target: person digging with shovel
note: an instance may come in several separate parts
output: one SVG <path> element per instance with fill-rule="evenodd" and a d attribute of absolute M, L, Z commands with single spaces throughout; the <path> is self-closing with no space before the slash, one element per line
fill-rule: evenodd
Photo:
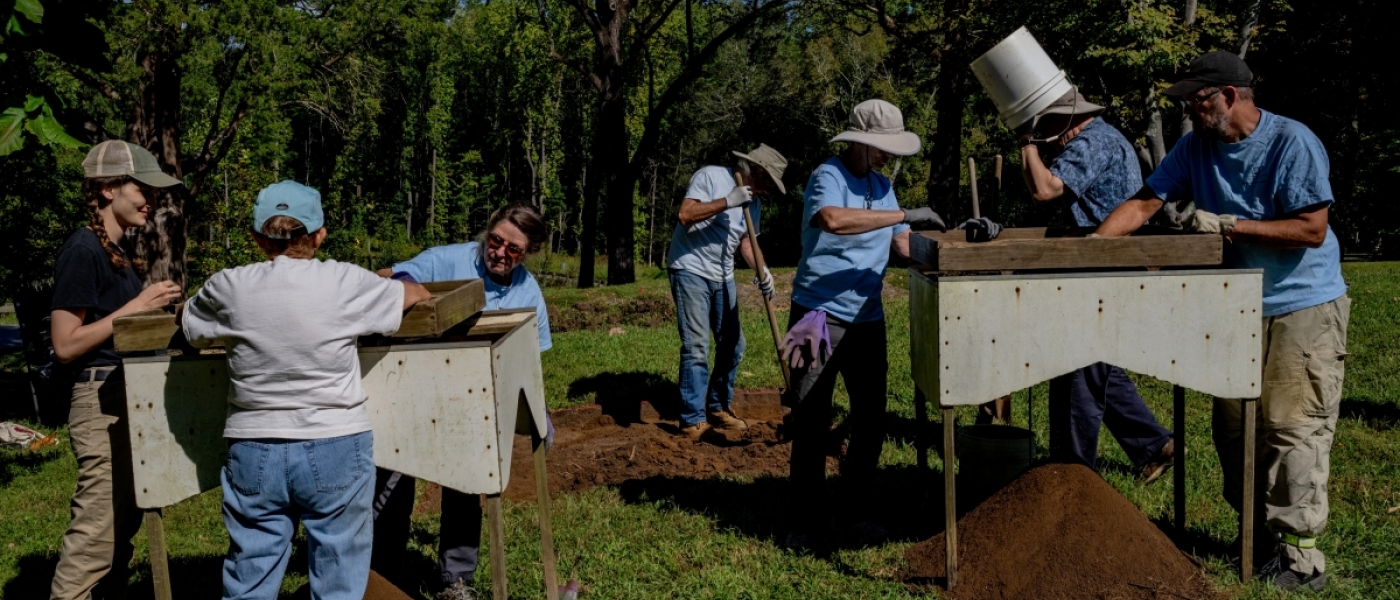
<path fill-rule="evenodd" d="M 884 419 L 887 395 L 887 336 L 881 297 L 884 273 L 891 252 L 908 259 L 910 228 L 947 230 L 941 218 L 928 207 L 901 209 L 889 179 L 878 172 L 892 157 L 913 155 L 921 148 L 917 134 L 905 131 L 900 109 L 882 100 L 866 100 L 851 110 L 848 129 L 830 141 L 850 143 L 845 151 L 817 167 L 808 180 L 804 197 L 801 260 L 794 281 L 788 334 L 783 343 L 783 356 L 791 368 L 792 388 L 784 395 L 786 436 L 792 440 L 790 501 L 795 519 L 785 544 L 790 548 L 803 549 L 819 546 L 832 512 L 824 496 L 827 453 L 835 379 L 841 374 L 850 398 L 850 442 L 840 470 L 849 490 L 867 490 L 875 473 L 885 435 Z M 867 518 L 855 517 L 855 528 L 877 536 L 882 531 Z"/>
<path fill-rule="evenodd" d="M 666 258 L 681 339 L 679 381 L 681 401 L 680 431 L 689 438 L 697 440 L 716 429 L 731 433 L 747 429 L 747 423 L 735 415 L 731 407 L 735 380 L 746 343 L 741 330 L 734 272 L 736 250 L 750 266 L 757 264 L 745 220 L 745 205 L 756 222 L 760 215 L 755 197 L 772 192 L 787 194 L 781 178 L 788 162 L 780 153 L 763 143 L 748 153 L 732 152 L 739 159 L 734 167 L 706 166 L 694 173 L 677 216 L 678 220 Z M 766 269 L 754 282 L 769 300 L 774 294 L 773 276 Z M 716 344 L 715 365 L 708 365 L 709 344 L 712 333 Z M 751 223 L 757 236 L 758 223 Z M 736 176 L 745 183 L 736 186 Z"/>

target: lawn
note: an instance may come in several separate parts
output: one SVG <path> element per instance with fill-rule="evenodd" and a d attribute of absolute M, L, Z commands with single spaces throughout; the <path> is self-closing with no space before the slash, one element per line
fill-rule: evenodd
<path fill-rule="evenodd" d="M 720 479 L 663 486 L 624 486 L 555 497 L 552 503 L 560 573 L 583 581 L 588 598 L 917 598 L 900 580 L 904 550 L 942 519 L 913 506 L 894 518 L 911 524 L 898 540 L 873 547 L 847 548 L 819 558 L 795 554 L 778 547 L 784 513 L 781 479 Z M 1328 554 L 1331 581 L 1322 598 L 1400 598 L 1400 513 L 1387 513 L 1400 502 L 1400 338 L 1400 263 L 1346 263 L 1344 269 L 1354 301 L 1342 417 L 1332 455 L 1331 520 L 1319 543 Z M 66 443 L 35 454 L 0 452 L 0 598 L 26 599 L 44 597 L 66 520 L 76 466 Z M 678 337 L 673 325 L 583 328 L 554 335 L 554 349 L 544 355 L 545 385 L 553 409 L 589 403 L 612 394 L 652 397 L 674 394 Z M 1220 497 L 1219 462 L 1210 445 L 1209 398 L 1189 393 L 1186 469 L 1189 481 L 1187 550 L 1200 556 L 1217 585 L 1243 598 L 1278 598 L 1260 583 L 1239 587 L 1228 549 L 1236 534 L 1235 516 Z M 916 495 L 939 476 L 940 464 L 935 456 L 928 472 L 915 468 L 913 390 L 908 378 L 908 305 L 902 298 L 888 300 L 891 432 L 884 451 L 881 493 Z M 218 565 L 228 542 L 220 520 L 217 491 L 168 509 L 166 525 L 177 597 L 208 597 L 218 592 Z M 533 503 L 506 503 L 508 570 L 515 597 L 538 597 L 541 584 Z M 1104 477 L 1154 521 L 1170 519 L 1170 478 L 1147 488 L 1136 483 L 1117 444 L 1107 434 L 1100 439 Z M 738 380 L 741 388 L 777 387 L 782 385 L 762 311 L 746 310 L 742 317 L 750 348 Z M 548 289 L 545 295 L 556 308 L 601 299 L 670 294 L 663 273 L 643 272 L 637 284 L 592 290 Z M 417 518 L 407 559 L 427 580 L 435 570 L 436 516 Z M 1170 385 L 1139 377 L 1142 394 L 1164 422 L 1169 422 Z M 149 596 L 145 536 L 138 536 L 134 596 Z M 1035 427 L 1042 449 L 1047 437 L 1044 384 L 1034 391 Z M 283 589 L 289 593 L 306 581 L 304 559 L 299 550 Z M 1017 421 L 1027 424 L 1025 391 L 1016 395 Z M 904 286 L 903 273 L 891 272 L 889 285 Z M 971 409 L 960 409 L 960 421 L 971 421 Z M 489 582 L 489 564 L 478 577 Z"/>

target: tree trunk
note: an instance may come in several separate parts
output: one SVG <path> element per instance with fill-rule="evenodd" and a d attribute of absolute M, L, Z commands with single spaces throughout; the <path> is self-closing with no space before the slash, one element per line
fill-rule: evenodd
<path fill-rule="evenodd" d="M 963 117 L 970 86 L 969 69 L 964 54 L 970 45 L 961 17 L 969 10 L 970 0 L 943 0 L 944 18 L 953 24 L 951 29 L 945 32 L 937 82 L 937 97 L 934 102 L 937 115 L 936 127 L 929 144 L 930 173 L 927 185 L 927 203 L 949 222 L 960 222 L 966 211 L 963 203 L 958 201 L 962 166 Z"/>
<path fill-rule="evenodd" d="M 1245 58 L 1251 41 L 1253 33 L 1259 22 L 1261 1 L 1259 0 L 1252 0 L 1249 4 L 1241 30 L 1240 37 L 1240 43 L 1238 47 L 1237 53 L 1241 59 Z"/>
<path fill-rule="evenodd" d="M 141 91 L 135 106 L 129 133 L 131 141 L 151 151 L 164 171 L 178 179 L 183 179 L 180 157 L 180 94 L 182 74 L 178 64 L 178 57 L 159 52 L 143 52 L 137 56 L 137 62 L 142 68 Z M 163 189 L 158 193 L 146 225 L 137 235 L 136 256 L 144 265 L 147 284 L 171 279 L 184 291 L 186 284 L 186 264 L 187 222 L 184 212 L 188 192 L 182 185 Z"/>
<path fill-rule="evenodd" d="M 1196 19 L 1196 15 L 1198 0 L 1187 0 L 1183 16 L 1183 26 L 1189 28 L 1193 25 Z M 1183 136 L 1187 133 L 1192 131 L 1193 126 L 1188 115 L 1183 111 L 1181 117 L 1180 132 L 1180 136 Z"/>
<path fill-rule="evenodd" d="M 961 148 L 963 136 L 963 115 L 968 93 L 967 79 L 963 74 L 965 61 L 946 56 L 939 69 L 938 82 L 938 94 L 934 104 L 937 117 L 936 127 L 927 146 L 930 166 L 930 173 L 927 185 L 927 202 L 949 222 L 961 221 L 961 216 L 966 212 L 958 201 L 961 175 Z"/>

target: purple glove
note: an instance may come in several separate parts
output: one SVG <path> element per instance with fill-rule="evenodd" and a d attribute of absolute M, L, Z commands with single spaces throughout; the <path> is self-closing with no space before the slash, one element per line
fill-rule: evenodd
<path fill-rule="evenodd" d="M 813 310 L 804 315 L 789 331 L 783 342 L 782 357 L 792 368 L 801 368 L 807 364 L 817 363 L 819 353 L 823 361 L 831 355 L 831 345 L 826 320 L 826 313 L 822 310 Z"/>
<path fill-rule="evenodd" d="M 409 283 L 420 283 L 412 275 L 406 272 L 399 271 L 392 274 L 390 278 L 394 280 L 398 280 L 403 281 Z"/>

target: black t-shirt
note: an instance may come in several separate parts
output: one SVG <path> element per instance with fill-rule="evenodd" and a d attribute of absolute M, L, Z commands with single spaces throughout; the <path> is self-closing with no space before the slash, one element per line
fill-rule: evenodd
<path fill-rule="evenodd" d="M 114 268 L 107 253 L 94 232 L 87 228 L 81 228 L 70 237 L 60 250 L 56 262 L 52 309 L 87 309 L 83 325 L 92 323 L 108 316 L 138 296 L 143 288 L 142 280 L 130 264 L 120 270 Z M 101 346 L 69 363 L 65 368 L 75 371 L 96 366 L 119 366 L 122 362 L 113 349 L 113 342 L 109 336 Z"/>

